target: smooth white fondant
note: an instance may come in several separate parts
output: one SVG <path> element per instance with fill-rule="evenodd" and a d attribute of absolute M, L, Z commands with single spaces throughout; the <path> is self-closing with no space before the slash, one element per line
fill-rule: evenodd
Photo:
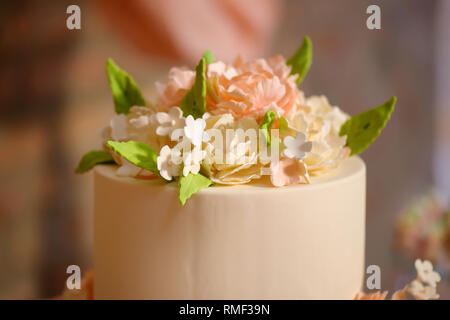
<path fill-rule="evenodd" d="M 312 179 L 311 185 L 296 185 L 278 188 L 262 183 L 234 186 L 215 186 L 201 191 L 191 197 L 183 208 L 177 200 L 177 183 L 166 183 L 160 180 L 142 180 L 120 177 L 115 174 L 116 166 L 101 165 L 95 168 L 95 214 L 94 243 L 95 285 L 94 294 L 96 299 L 351 299 L 360 290 L 364 274 L 365 214 L 365 165 L 359 157 L 350 157 L 332 174 Z"/>

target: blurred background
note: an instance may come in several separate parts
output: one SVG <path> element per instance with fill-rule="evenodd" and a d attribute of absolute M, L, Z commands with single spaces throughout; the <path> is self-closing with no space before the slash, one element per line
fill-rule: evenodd
<path fill-rule="evenodd" d="M 105 59 L 111 57 L 134 77 L 148 99 L 154 94 L 156 80 L 164 81 L 171 65 L 185 65 L 193 67 L 205 49 L 210 49 L 217 58 L 230 61 L 239 53 L 246 58 L 268 56 L 279 53 L 289 57 L 299 45 L 304 35 L 310 35 L 314 46 L 314 63 L 301 88 L 307 95 L 326 94 L 331 102 L 352 115 L 378 105 L 394 95 L 398 96 L 398 104 L 391 121 L 379 139 L 362 155 L 368 166 L 366 265 L 378 264 L 382 271 L 382 288 L 393 292 L 414 275 L 413 262 L 415 257 L 429 258 L 435 263 L 444 279 L 438 290 L 443 298 L 450 298 L 449 275 L 450 230 L 447 210 L 450 191 L 450 23 L 450 1 L 440 0 L 376 0 L 307 1 L 283 0 L 131 0 L 53 1 L 19 0 L 0 3 L 0 299 L 55 297 L 64 289 L 67 265 L 79 264 L 84 272 L 92 268 L 92 174 L 74 175 L 74 169 L 84 152 L 100 147 L 99 131 L 113 115 L 113 106 L 105 71 Z M 372 3 L 381 7 L 381 30 L 368 30 L 366 9 Z M 81 30 L 68 30 L 66 7 L 76 3 L 81 9 Z"/>

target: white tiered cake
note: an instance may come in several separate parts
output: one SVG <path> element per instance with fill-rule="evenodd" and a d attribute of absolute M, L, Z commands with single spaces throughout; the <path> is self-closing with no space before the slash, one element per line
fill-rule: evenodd
<path fill-rule="evenodd" d="M 183 206 L 175 200 L 177 196 L 176 183 L 166 183 L 160 180 L 140 180 L 116 175 L 117 166 L 103 165 L 95 168 L 95 291 L 95 299 L 351 299 L 361 288 L 364 269 L 365 224 L 365 165 L 359 157 L 352 157 L 342 162 L 339 168 L 330 174 L 314 178 L 310 185 L 294 185 L 281 188 L 275 188 L 261 181 L 239 186 L 216 186 L 200 191 Z"/>

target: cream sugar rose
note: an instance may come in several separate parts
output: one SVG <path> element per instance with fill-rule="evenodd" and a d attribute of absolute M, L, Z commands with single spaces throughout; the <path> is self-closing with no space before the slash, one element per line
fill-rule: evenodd
<path fill-rule="evenodd" d="M 361 286 L 364 262 L 365 166 L 360 158 L 354 157 L 370 145 L 385 126 L 395 105 L 395 97 L 380 106 L 351 117 L 329 102 L 325 96 L 305 96 L 298 86 L 304 78 L 312 62 L 312 44 L 306 36 L 303 43 L 288 61 L 281 57 L 244 61 L 238 57 L 232 64 L 215 61 L 210 52 L 206 52 L 195 69 L 172 68 L 165 84 L 157 83 L 158 103 L 149 106 L 134 80 L 111 60 L 107 61 L 107 71 L 117 113 L 103 132 L 103 150 L 93 150 L 83 157 L 76 171 L 85 172 L 99 164 L 95 171 L 95 298 L 213 299 L 352 298 Z"/>

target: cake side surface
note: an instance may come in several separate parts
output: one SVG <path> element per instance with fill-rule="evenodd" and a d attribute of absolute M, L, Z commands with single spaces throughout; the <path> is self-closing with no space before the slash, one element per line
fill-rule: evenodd
<path fill-rule="evenodd" d="M 140 180 L 115 176 L 115 166 L 98 166 L 95 170 L 94 249 L 95 299 L 351 299 L 361 288 L 364 272 L 365 216 L 365 164 L 359 157 L 352 157 L 345 160 L 333 174 L 313 179 L 312 184 L 273 188 L 260 183 L 237 186 L 216 186 L 199 191 L 182 207 L 176 200 L 178 191 L 175 183 L 165 183 L 158 180 Z"/>

